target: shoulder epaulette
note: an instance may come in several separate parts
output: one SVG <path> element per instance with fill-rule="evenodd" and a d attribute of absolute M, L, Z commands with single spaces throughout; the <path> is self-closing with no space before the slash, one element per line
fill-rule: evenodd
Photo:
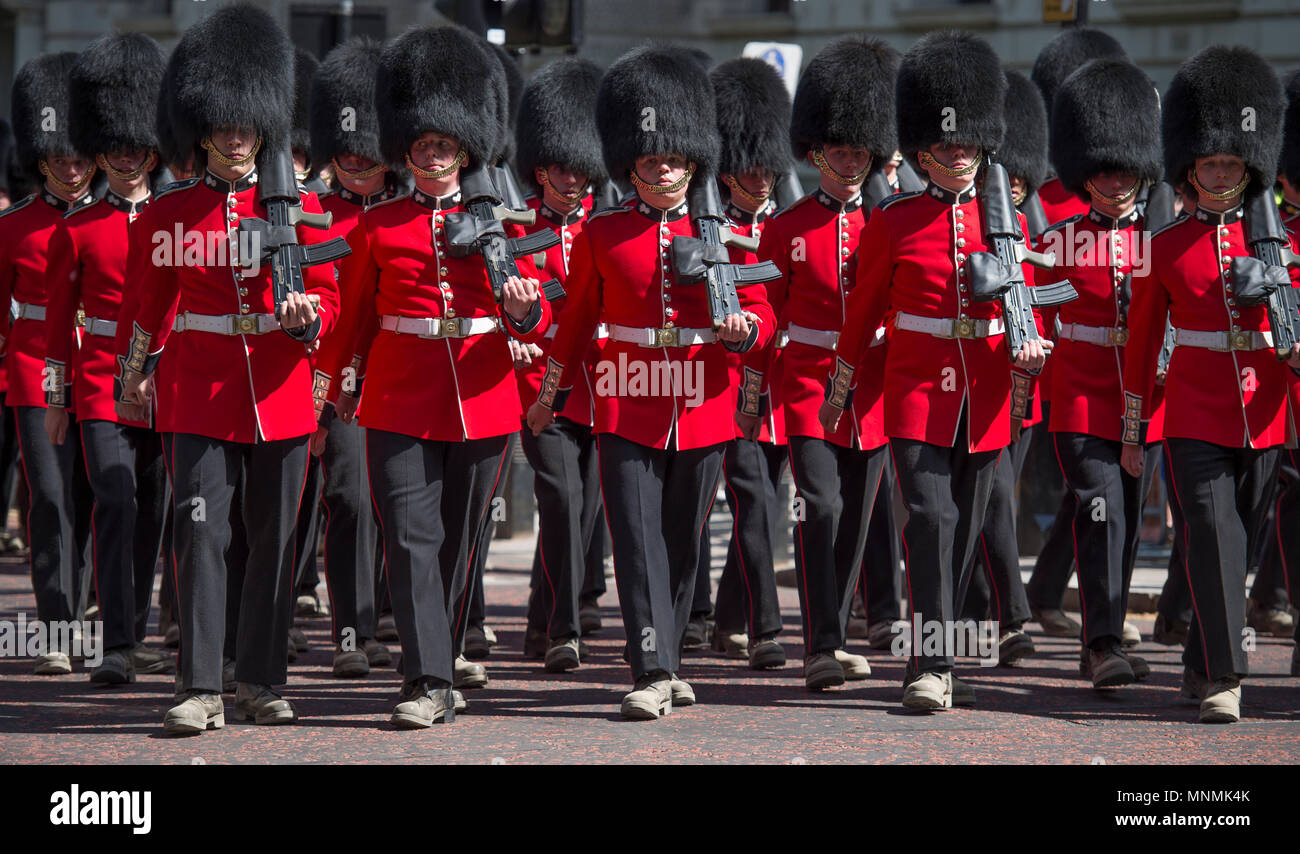
<path fill-rule="evenodd" d="M 1042 232 L 1045 234 L 1060 230 L 1068 225 L 1079 221 L 1084 218 L 1085 214 L 1079 213 L 1050 225 Z"/>
<path fill-rule="evenodd" d="M 1151 237 L 1155 237 L 1157 235 L 1169 230 L 1175 226 L 1182 224 L 1190 220 L 1192 218 L 1186 213 L 1181 213 L 1179 216 L 1156 231 L 1152 233 Z"/>
<path fill-rule="evenodd" d="M 891 195 L 881 200 L 876 206 L 876 210 L 884 210 L 890 206 L 904 200 L 918 197 L 922 195 L 923 191 L 917 191 L 898 193 Z"/>
<path fill-rule="evenodd" d="M 153 198 L 154 201 L 172 193 L 189 188 L 197 184 L 201 180 L 197 177 L 172 182 L 154 193 Z"/>
<path fill-rule="evenodd" d="M 21 200 L 13 204 L 8 208 L 0 212 L 0 218 L 13 213 L 27 206 L 36 198 L 36 194 L 31 194 Z"/>
<path fill-rule="evenodd" d="M 618 206 L 602 210 L 588 215 L 588 221 L 592 221 L 610 214 L 631 212 L 635 209 L 631 207 Z"/>
<path fill-rule="evenodd" d="M 366 213 L 394 203 L 411 198 L 411 193 L 407 192 L 393 197 L 389 199 L 373 203 L 365 209 Z"/>
<path fill-rule="evenodd" d="M 62 218 L 66 220 L 79 213 L 93 208 L 102 201 L 102 197 L 94 200 L 86 204 L 74 207 L 63 213 Z"/>

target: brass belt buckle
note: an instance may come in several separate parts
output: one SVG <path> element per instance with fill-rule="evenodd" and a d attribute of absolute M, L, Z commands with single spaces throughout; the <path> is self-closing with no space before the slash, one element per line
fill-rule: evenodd
<path fill-rule="evenodd" d="M 77 309 L 75 322 L 78 327 L 86 327 L 86 314 L 84 309 Z"/>
<path fill-rule="evenodd" d="M 1125 346 L 1129 338 L 1129 330 L 1124 327 L 1116 327 L 1109 330 L 1109 343 L 1115 346 Z"/>
<path fill-rule="evenodd" d="M 444 337 L 455 338 L 461 337 L 460 333 L 461 327 L 460 322 L 462 318 L 443 318 L 441 326 L 441 330 Z"/>
<path fill-rule="evenodd" d="M 969 339 L 974 337 L 975 329 L 975 324 L 973 320 L 967 319 L 958 319 L 953 322 L 953 336 L 957 338 Z"/>
<path fill-rule="evenodd" d="M 1230 349 L 1235 350 L 1245 350 L 1249 349 L 1250 341 L 1250 334 L 1246 332 L 1233 332 L 1229 334 L 1229 341 Z"/>
<path fill-rule="evenodd" d="M 680 330 L 675 327 L 673 328 L 662 328 L 657 331 L 657 335 L 660 346 L 667 347 L 673 347 L 680 346 Z"/>
<path fill-rule="evenodd" d="M 237 316 L 235 319 L 235 327 L 237 334 L 256 334 L 258 330 L 258 322 L 256 317 L 252 316 Z"/>

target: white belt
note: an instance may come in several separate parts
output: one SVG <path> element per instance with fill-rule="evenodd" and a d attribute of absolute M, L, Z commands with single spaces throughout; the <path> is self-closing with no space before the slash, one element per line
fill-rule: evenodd
<path fill-rule="evenodd" d="M 176 316 L 173 326 L 174 332 L 197 331 L 226 335 L 260 335 L 279 329 L 280 324 L 273 314 L 224 315 L 202 315 L 189 312 Z"/>
<path fill-rule="evenodd" d="M 941 338 L 985 338 L 1000 334 L 1005 330 L 1001 318 L 976 319 L 934 318 L 899 312 L 895 317 L 895 328 L 904 330 L 924 333 Z"/>
<path fill-rule="evenodd" d="M 86 334 L 102 336 L 111 338 L 116 336 L 117 328 L 117 322 L 115 321 L 92 317 L 86 317 L 84 324 L 84 330 Z"/>
<path fill-rule="evenodd" d="M 1273 348 L 1271 332 L 1217 332 L 1181 329 L 1175 329 L 1175 342 L 1178 347 L 1194 347 L 1207 349 L 1218 352 L 1227 352 L 1235 350 L 1261 350 Z"/>
<path fill-rule="evenodd" d="M 821 330 L 801 326 L 797 324 L 789 323 L 787 329 L 781 331 L 785 342 L 795 342 L 817 347 L 834 352 L 841 334 L 837 331 Z"/>
<path fill-rule="evenodd" d="M 46 317 L 46 307 L 38 305 L 19 302 L 17 305 L 18 312 L 16 316 L 20 319 L 27 319 L 41 321 L 45 321 Z"/>
<path fill-rule="evenodd" d="M 647 347 L 673 347 L 712 343 L 718 340 L 715 330 L 709 328 L 690 328 L 680 327 L 658 328 L 646 328 L 625 326 L 618 324 L 609 324 L 609 337 L 616 341 L 636 344 Z"/>
<path fill-rule="evenodd" d="M 1060 323 L 1058 337 L 1063 340 L 1070 340 L 1093 344 L 1099 346 L 1125 346 L 1129 337 L 1129 330 L 1124 327 L 1106 327 L 1088 326 L 1072 323 Z"/>
<path fill-rule="evenodd" d="M 608 326 L 604 323 L 599 323 L 592 340 L 601 340 L 609 337 L 610 335 Z M 554 339 L 558 331 L 558 326 L 553 323 L 544 334 L 544 338 L 549 339 Z"/>
<path fill-rule="evenodd" d="M 381 318 L 381 329 L 401 334 L 412 334 L 418 337 L 430 339 L 463 338 L 499 331 L 500 325 L 497 319 L 492 317 L 464 318 L 415 318 L 384 315 Z"/>

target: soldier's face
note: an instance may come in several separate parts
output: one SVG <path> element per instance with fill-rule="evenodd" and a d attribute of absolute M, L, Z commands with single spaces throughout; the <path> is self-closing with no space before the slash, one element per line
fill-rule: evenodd
<path fill-rule="evenodd" d="M 764 197 L 770 193 L 775 181 L 775 173 L 768 169 L 761 167 L 755 167 L 733 175 L 742 188 L 753 195 L 760 197 Z"/>
<path fill-rule="evenodd" d="M 645 183 L 663 186 L 671 185 L 683 177 L 688 169 L 688 162 L 683 156 L 676 154 L 665 154 L 661 155 L 647 155 L 637 158 L 635 165 L 635 170 L 637 174 Z"/>
<path fill-rule="evenodd" d="M 956 143 L 942 143 L 931 145 L 929 151 L 932 157 L 942 165 L 954 169 L 965 169 L 973 163 L 978 150 L 977 146 L 966 143 L 954 142 Z"/>
<path fill-rule="evenodd" d="M 88 158 L 68 155 L 55 155 L 45 159 L 47 166 L 52 176 L 57 180 L 70 185 L 78 185 L 86 178 L 92 167 L 92 163 Z"/>
<path fill-rule="evenodd" d="M 363 156 L 350 153 L 341 153 L 335 157 L 338 164 L 343 170 L 354 173 L 363 172 L 371 168 L 375 165 L 375 161 Z"/>
<path fill-rule="evenodd" d="M 222 126 L 214 129 L 210 136 L 213 145 L 224 155 L 229 158 L 238 160 L 246 157 L 251 153 L 258 140 L 258 134 L 255 128 L 247 126 L 239 126 Z"/>
<path fill-rule="evenodd" d="M 842 145 L 829 145 L 822 148 L 823 158 L 831 168 L 842 176 L 856 176 L 868 167 L 871 162 L 871 152 L 865 148 Z"/>
<path fill-rule="evenodd" d="M 434 132 L 426 132 L 413 143 L 410 150 L 411 161 L 420 168 L 434 170 L 443 168 L 451 164 L 460 150 L 460 141 L 454 137 Z"/>
<path fill-rule="evenodd" d="M 567 200 L 572 200 L 578 198 L 586 188 L 589 178 L 584 174 L 559 165 L 551 165 L 544 170 L 546 178 L 546 182 L 557 195 Z"/>
<path fill-rule="evenodd" d="M 1223 193 L 1237 186 L 1242 180 L 1245 174 L 1245 164 L 1241 158 L 1230 154 L 1215 154 L 1210 156 L 1196 159 L 1194 168 L 1196 179 L 1202 188 L 1215 193 Z"/>
<path fill-rule="evenodd" d="M 143 148 L 128 148 L 106 153 L 104 158 L 116 171 L 126 173 L 133 172 L 143 166 L 153 152 Z"/>

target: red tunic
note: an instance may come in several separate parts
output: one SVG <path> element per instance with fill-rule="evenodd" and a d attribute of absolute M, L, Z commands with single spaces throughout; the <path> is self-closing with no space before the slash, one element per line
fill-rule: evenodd
<path fill-rule="evenodd" d="M 140 305 L 136 323 L 150 338 L 151 353 L 171 345 L 176 349 L 174 410 L 170 424 L 173 431 L 244 443 L 301 437 L 314 431 L 316 424 L 312 394 L 312 377 L 303 342 L 292 339 L 277 328 L 260 335 L 230 335 L 187 328 L 172 340 L 171 311 L 204 316 L 275 314 L 269 264 L 246 278 L 237 252 L 230 248 L 240 219 L 251 216 L 266 218 L 265 207 L 257 202 L 256 173 L 251 173 L 232 185 L 208 172 L 201 180 L 160 197 L 151 205 L 153 233 L 139 235 L 151 249 L 147 263 L 141 264 Z M 338 292 L 331 266 L 318 264 L 303 270 L 307 294 L 319 296 L 320 335 L 328 334 L 339 316 Z M 305 244 L 320 242 L 326 236 L 320 230 L 299 227 L 299 239 Z M 303 191 L 303 210 L 320 212 L 315 195 Z"/>
<path fill-rule="evenodd" d="M 895 196 L 881 203 L 871 218 L 858 247 L 857 285 L 837 354 L 849 364 L 861 364 L 862 355 L 888 313 L 904 312 L 928 318 L 986 320 L 1001 317 L 1000 303 L 970 301 L 964 262 L 969 253 L 989 250 L 982 236 L 981 213 L 972 188 L 959 196 L 931 185 L 926 191 Z M 995 451 L 1007 446 L 1011 439 L 1011 364 L 1002 334 L 981 338 L 940 338 L 927 333 L 895 328 L 892 321 L 884 370 L 884 428 L 888 437 L 916 440 L 950 448 L 956 443 L 960 414 L 967 409 L 971 452 Z M 1033 282 L 1032 273 L 1025 269 L 1026 282 Z M 1024 230 L 1024 215 L 1017 214 Z"/>
<path fill-rule="evenodd" d="M 95 203 L 89 194 L 72 203 L 59 199 L 45 189 L 0 213 L 0 308 L 5 316 L 0 321 L 0 328 L 7 328 L 5 362 L 8 384 L 5 404 L 10 407 L 21 406 L 46 407 L 46 399 L 43 383 L 45 372 L 47 320 L 20 316 L 8 329 L 10 300 L 40 310 L 48 310 L 47 269 L 51 240 L 65 212 Z"/>
<path fill-rule="evenodd" d="M 1163 341 L 1166 311 L 1175 328 L 1216 332 L 1268 330 L 1265 306 L 1239 306 L 1231 292 L 1231 277 L 1224 275 L 1232 258 L 1251 255 L 1242 231 L 1242 207 L 1221 215 L 1199 210 L 1159 231 L 1151 240 L 1150 262 L 1145 276 L 1135 275 L 1124 389 L 1144 399 L 1143 418 L 1149 418 L 1156 367 L 1156 358 Z M 1271 349 L 1218 352 L 1179 343 L 1170 361 L 1164 387 L 1164 437 L 1193 439 L 1230 447 L 1266 448 L 1284 444 L 1293 433 L 1286 403 L 1293 376 Z"/>
<path fill-rule="evenodd" d="M 109 191 L 101 201 L 68 212 L 51 239 L 47 276 L 50 299 L 47 317 L 48 343 L 46 361 L 71 368 L 72 392 L 68 404 L 81 420 L 103 420 L 147 426 L 144 422 L 126 422 L 114 412 L 114 379 L 118 372 L 115 338 L 101 322 L 116 323 L 121 309 L 128 251 L 128 227 L 142 212 L 149 199 L 134 203 L 122 199 Z M 83 308 L 86 326 L 78 348 L 77 310 Z"/>
<path fill-rule="evenodd" d="M 1053 176 L 1042 184 L 1037 192 L 1045 213 L 1048 225 L 1052 225 L 1078 215 L 1087 213 L 1090 207 L 1089 203 L 1064 188 L 1058 178 Z"/>
<path fill-rule="evenodd" d="M 734 205 L 728 205 L 727 212 L 731 230 L 737 235 L 761 239 L 764 230 L 775 214 L 775 205 L 769 201 L 757 214 L 748 214 Z M 760 378 L 760 386 L 763 392 L 768 395 L 768 404 L 761 418 L 757 441 L 775 444 L 775 407 L 771 405 L 770 391 Z M 738 393 L 744 378 L 748 355 L 728 352 L 728 368 L 731 373 L 731 385 Z M 759 259 L 757 253 L 750 253 L 732 247 L 729 253 L 733 262 L 743 264 L 756 263 Z M 766 358 L 766 351 L 760 351 L 755 357 Z M 737 424 L 736 438 L 741 438 L 742 434 Z"/>
<path fill-rule="evenodd" d="M 462 212 L 459 193 L 440 201 L 417 191 L 365 209 L 348 239 L 353 253 L 343 260 L 339 279 L 344 297 L 343 320 L 337 333 L 343 342 L 357 341 L 366 325 L 381 317 L 458 319 L 494 318 L 521 341 L 539 340 L 550 321 L 550 308 L 543 298 L 526 331 L 515 329 L 493 297 L 481 256 L 450 257 L 442 223 L 446 214 Z M 513 363 L 505 335 L 498 331 L 463 338 L 435 339 L 380 329 L 361 354 L 366 405 L 358 417 L 363 426 L 429 440 L 457 442 L 509 434 L 519 429 L 521 404 L 513 373 Z M 337 378 L 352 359 L 351 346 L 332 348 L 319 369 Z M 519 259 L 520 273 L 527 277 L 536 275 L 531 259 Z"/>
<path fill-rule="evenodd" d="M 574 243 L 570 264 L 567 304 L 561 316 L 548 371 L 560 372 L 559 387 L 572 388 L 585 372 L 585 358 L 598 322 L 636 328 L 709 328 L 711 324 L 707 296 L 702 285 L 674 285 L 668 246 L 677 235 L 695 235 L 685 205 L 663 212 L 634 199 L 622 207 L 593 215 Z M 655 348 L 609 338 L 595 373 L 595 433 L 613 433 L 641 445 L 682 450 L 705 447 L 731 440 L 735 435 L 736 390 L 732 387 L 726 348 L 721 342 Z M 774 320 L 761 283 L 739 289 L 741 307 L 758 317 L 748 347 L 764 346 L 773 336 Z"/>

